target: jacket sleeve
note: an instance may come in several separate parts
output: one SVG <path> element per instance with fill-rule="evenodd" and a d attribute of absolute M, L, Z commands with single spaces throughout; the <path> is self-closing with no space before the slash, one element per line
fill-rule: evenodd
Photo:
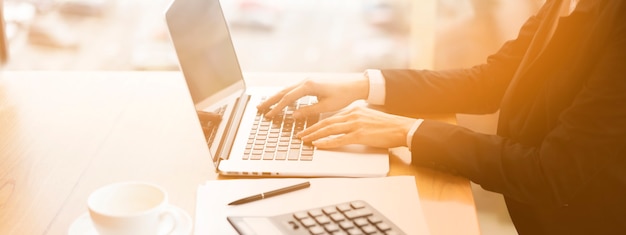
<path fill-rule="evenodd" d="M 598 58 L 592 59 L 595 64 L 590 71 L 585 82 L 568 107 L 562 111 L 553 127 L 538 146 L 527 146 L 503 137 L 479 134 L 458 126 L 432 121 L 424 121 L 412 138 L 412 156 L 414 164 L 425 165 L 448 170 L 466 177 L 489 190 L 498 192 L 517 201 L 533 205 L 560 206 L 569 203 L 588 186 L 606 183 L 607 179 L 625 181 L 623 170 L 626 163 L 626 104 L 626 41 L 626 28 L 624 23 L 616 23 L 617 27 L 613 29 L 605 48 Z M 626 23 L 623 15 L 619 20 Z"/>
<path fill-rule="evenodd" d="M 547 8 L 545 4 L 537 15 L 530 18 L 523 26 L 515 40 L 509 41 L 495 54 L 488 57 L 486 63 L 467 69 L 456 69 L 439 71 L 421 70 L 393 69 L 381 70 L 386 81 L 386 88 L 385 109 L 392 113 L 464 113 L 483 114 L 497 111 L 504 92 L 518 67 L 540 23 L 542 17 L 546 16 Z"/>

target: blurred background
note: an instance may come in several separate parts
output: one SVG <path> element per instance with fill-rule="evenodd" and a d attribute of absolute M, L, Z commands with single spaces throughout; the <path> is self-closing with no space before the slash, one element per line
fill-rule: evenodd
<path fill-rule="evenodd" d="M 513 37 L 521 24 L 540 5 L 540 0 L 502 1 L 498 0 L 314 0 L 224 0 L 222 3 L 233 34 L 233 39 L 244 71 L 318 72 L 359 72 L 367 68 L 446 68 L 472 65 L 484 61 L 485 56 L 495 51 L 505 39 Z M 15 70 L 177 70 L 176 59 L 168 38 L 163 15 L 170 0 L 4 0 L 4 14 L 11 59 L 4 69 Z"/>
<path fill-rule="evenodd" d="M 360 72 L 368 68 L 396 68 L 439 69 L 466 67 L 484 62 L 487 55 L 495 52 L 505 40 L 514 38 L 522 23 L 539 8 L 544 0 L 222 0 L 242 69 L 247 72 Z M 3 0 L 3 10 L 9 58 L 2 70 L 178 70 L 174 49 L 169 42 L 163 14 L 171 0 Z M 482 234 L 516 234 L 500 195 L 487 192 L 473 185 Z M 477 131 L 494 134 L 497 114 L 479 116 L 459 114 L 458 122 Z"/>

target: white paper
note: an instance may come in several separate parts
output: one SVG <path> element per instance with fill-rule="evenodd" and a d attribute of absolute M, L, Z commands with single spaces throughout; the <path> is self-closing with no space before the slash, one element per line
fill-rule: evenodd
<path fill-rule="evenodd" d="M 356 200 L 363 200 L 367 202 L 389 219 L 407 234 L 429 234 L 420 203 L 414 176 L 391 176 L 393 177 L 369 178 L 319 178 L 307 179 L 299 178 L 211 180 L 198 187 L 194 234 L 198 235 L 215 234 L 237 234 L 227 220 L 226 216 L 271 216 Z M 236 206 L 228 206 L 227 204 L 237 199 L 299 183 L 309 181 L 312 185 L 308 188 Z"/>

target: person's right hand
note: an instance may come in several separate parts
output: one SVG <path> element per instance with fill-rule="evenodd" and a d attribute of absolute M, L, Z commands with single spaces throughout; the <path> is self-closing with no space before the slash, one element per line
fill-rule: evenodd
<path fill-rule="evenodd" d="M 295 118 L 303 118 L 312 115 L 340 110 L 355 101 L 361 99 L 367 99 L 369 92 L 369 82 L 367 78 L 363 77 L 356 79 L 322 80 L 315 80 L 309 79 L 295 85 L 286 88 L 269 98 L 258 106 L 257 109 L 265 113 L 266 117 L 271 118 L 282 110 L 288 105 L 294 102 L 300 98 L 308 95 L 317 97 L 318 103 L 298 109 L 293 114 Z"/>

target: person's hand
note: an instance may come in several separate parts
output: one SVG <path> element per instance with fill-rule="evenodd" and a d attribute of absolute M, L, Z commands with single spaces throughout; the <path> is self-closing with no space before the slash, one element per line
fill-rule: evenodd
<path fill-rule="evenodd" d="M 219 114 L 211 112 L 199 111 L 198 109 L 197 114 L 198 116 L 202 126 L 207 126 L 212 124 L 216 124 L 220 122 L 222 118 L 223 117 Z"/>
<path fill-rule="evenodd" d="M 314 125 L 300 132 L 296 136 L 300 138 L 305 142 L 310 142 L 318 148 L 334 148 L 350 144 L 362 144 L 374 147 L 387 148 L 406 146 L 406 140 L 408 132 L 416 120 L 411 118 L 389 114 L 382 112 L 359 106 L 342 112 L 320 121 Z"/>
<path fill-rule="evenodd" d="M 198 115 L 201 126 L 206 138 L 208 139 L 211 134 L 217 127 L 221 121 L 223 117 L 219 114 L 211 112 L 208 112 L 197 110 L 197 115 Z"/>
<path fill-rule="evenodd" d="M 286 88 L 276 94 L 257 106 L 257 109 L 265 113 L 266 117 L 271 118 L 282 110 L 288 105 L 294 102 L 300 98 L 308 95 L 317 97 L 318 102 L 309 106 L 298 109 L 294 113 L 294 118 L 303 118 L 309 116 L 326 112 L 330 112 L 339 110 L 359 99 L 366 99 L 369 92 L 369 82 L 367 78 L 363 77 L 358 79 L 322 80 L 307 80 L 295 85 Z"/>

